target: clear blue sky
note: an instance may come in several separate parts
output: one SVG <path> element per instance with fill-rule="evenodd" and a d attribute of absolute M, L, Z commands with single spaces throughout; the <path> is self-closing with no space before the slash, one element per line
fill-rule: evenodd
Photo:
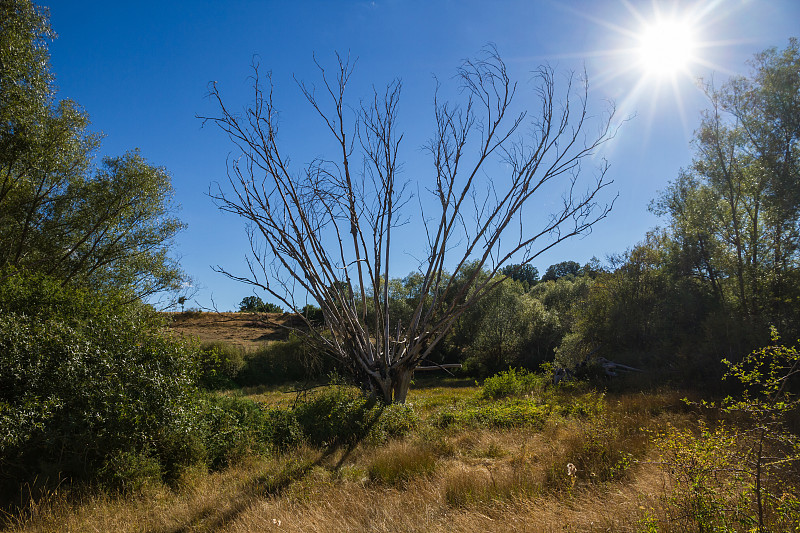
<path fill-rule="evenodd" d="M 218 211 L 206 194 L 211 182 L 225 180 L 225 159 L 233 147 L 219 131 L 202 125 L 195 116 L 215 113 L 206 93 L 209 82 L 216 81 L 232 107 L 243 107 L 249 100 L 247 75 L 254 55 L 273 76 L 286 149 L 298 163 L 315 156 L 316 126 L 303 106 L 291 77 L 314 81 L 313 53 L 324 64 L 331 64 L 335 51 L 359 57 L 353 95 L 368 94 L 371 84 L 382 85 L 398 76 L 403 82 L 400 116 L 408 131 L 403 152 L 410 169 L 426 168 L 421 146 L 430 134 L 434 75 L 449 80 L 462 59 L 475 56 L 487 43 L 495 43 L 504 60 L 523 83 L 540 63 L 547 62 L 560 71 L 587 69 L 594 101 L 614 100 L 623 116 L 634 115 L 605 152 L 619 197 L 612 215 L 597 226 L 591 235 L 562 244 L 534 262 L 541 272 L 550 264 L 566 259 L 582 262 L 628 249 L 660 222 L 647 210 L 648 203 L 692 160 L 690 142 L 706 100 L 694 80 L 699 77 L 722 82 L 733 74 L 747 74 L 746 59 L 769 46 L 785 47 L 790 36 L 800 36 L 800 0 L 729 0 L 698 2 L 595 0 L 556 1 L 388 0 L 362 1 L 119 1 L 49 0 L 51 23 L 59 37 L 50 47 L 60 97 L 76 99 L 90 114 L 94 129 L 106 135 L 101 154 L 114 156 L 137 146 L 151 163 L 169 169 L 187 228 L 178 238 L 176 249 L 184 268 L 202 287 L 192 305 L 211 306 L 213 300 L 219 310 L 231 310 L 252 290 L 211 271 L 211 264 L 242 272 L 247 245 L 242 221 Z M 646 62 L 640 65 L 641 28 L 672 17 L 692 22 L 696 46 L 675 76 L 648 75 Z M 415 242 L 408 238 L 398 249 L 395 275 L 402 276 L 414 268 L 404 252 L 414 252 Z"/>

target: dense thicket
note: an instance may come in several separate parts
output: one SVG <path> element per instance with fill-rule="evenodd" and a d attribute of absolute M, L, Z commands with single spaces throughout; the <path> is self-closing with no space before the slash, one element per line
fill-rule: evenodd
<path fill-rule="evenodd" d="M 651 367 L 671 368 L 674 377 L 704 382 L 717 377 L 725 370 L 718 362 L 724 357 L 735 360 L 768 341 L 769 326 L 776 326 L 786 339 L 800 336 L 800 129 L 800 52 L 796 38 L 783 50 L 772 48 L 754 56 L 749 77 L 735 77 L 720 87 L 706 86 L 710 107 L 704 114 L 695 138 L 693 163 L 681 173 L 652 204 L 652 210 L 666 218 L 666 229 L 656 230 L 628 252 L 612 260 L 613 271 L 599 276 L 584 302 L 575 308 L 575 326 L 558 351 L 563 363 L 575 362 L 594 349 L 607 356 L 626 354 Z"/>
<path fill-rule="evenodd" d="M 173 475 L 177 467 L 197 460 L 193 434 L 199 421 L 195 386 L 196 374 L 193 350 L 167 337 L 157 315 L 145 305 L 124 303 L 125 295 L 113 293 L 102 296 L 87 290 L 63 286 L 57 278 L 22 272 L 7 277 L 0 285 L 0 485 L 8 497 L 22 481 L 56 482 L 60 479 L 88 478 L 101 474 L 116 476 L 125 457 L 147 460 L 160 474 Z"/>
<path fill-rule="evenodd" d="M 198 425 L 207 424 L 206 403 L 197 401 L 195 350 L 165 337 L 161 320 L 141 300 L 161 292 L 178 290 L 186 277 L 169 254 L 169 245 L 182 224 L 175 216 L 170 178 L 165 169 L 148 164 L 136 150 L 94 163 L 101 136 L 89 131 L 89 117 L 74 101 L 57 99 L 47 44 L 54 37 L 46 11 L 27 0 L 0 0 L 0 500 L 18 499 L 20 483 L 47 487 L 65 480 L 106 478 L 122 484 L 131 470 L 148 471 L 155 477 L 173 477 L 183 465 L 203 460 L 209 448 L 198 436 Z"/>

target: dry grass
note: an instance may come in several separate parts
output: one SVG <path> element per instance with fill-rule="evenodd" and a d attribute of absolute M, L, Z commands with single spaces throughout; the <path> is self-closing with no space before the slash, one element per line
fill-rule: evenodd
<path fill-rule="evenodd" d="M 604 411 L 592 419 L 552 417 L 541 431 L 528 428 L 506 429 L 426 427 L 407 438 L 376 447 L 365 444 L 350 450 L 327 451 L 305 447 L 282 456 L 249 458 L 219 473 L 188 472 L 177 488 L 151 487 L 134 497 L 120 498 L 102 494 L 68 498 L 56 494 L 38 504 L 26 517 L 8 525 L 11 531 L 27 532 L 86 531 L 150 532 L 154 533 L 287 531 L 300 532 L 456 532 L 495 531 L 524 532 L 643 531 L 644 518 L 664 516 L 660 510 L 665 478 L 654 464 L 630 461 L 614 475 L 602 479 L 596 474 L 617 464 L 616 449 L 643 457 L 648 453 L 648 441 L 639 427 L 659 427 L 666 419 L 675 424 L 691 422 L 691 415 L 682 409 L 673 394 L 623 395 L 606 400 Z M 476 387 L 423 387 L 413 390 L 410 401 L 430 411 L 475 397 Z M 566 462 L 574 462 L 579 469 L 575 484 L 566 474 Z M 274 405 L 263 395 L 281 393 L 261 390 L 258 399 Z"/>

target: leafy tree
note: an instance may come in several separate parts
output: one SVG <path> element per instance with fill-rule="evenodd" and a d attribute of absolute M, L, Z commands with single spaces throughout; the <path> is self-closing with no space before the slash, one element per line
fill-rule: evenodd
<path fill-rule="evenodd" d="M 239 311 L 244 312 L 278 313 L 282 313 L 284 311 L 278 305 L 271 303 L 266 303 L 258 296 L 251 295 L 244 298 L 239 304 Z"/>
<path fill-rule="evenodd" d="M 653 206 L 656 213 L 669 215 L 671 232 L 681 251 L 688 274 L 709 285 L 720 302 L 728 311 L 742 317 L 752 330 L 762 330 L 765 323 L 776 322 L 790 329 L 795 322 L 800 296 L 800 225 L 800 52 L 797 39 L 791 39 L 785 50 L 769 49 L 753 57 L 750 77 L 734 77 L 721 87 L 707 86 L 710 108 L 703 114 L 701 126 L 696 135 L 695 163 L 681 173 Z"/>
<path fill-rule="evenodd" d="M 581 272 L 581 265 L 574 261 L 564 261 L 548 267 L 541 281 L 554 281 L 566 276 L 578 276 Z"/>
<path fill-rule="evenodd" d="M 703 342 L 708 318 L 713 310 L 708 289 L 695 280 L 681 275 L 676 269 L 668 235 L 658 231 L 651 231 L 644 240 L 625 253 L 609 258 L 613 270 L 597 274 L 584 292 L 571 300 L 572 307 L 568 315 L 572 321 L 557 351 L 557 360 L 561 366 L 572 367 L 581 362 L 591 353 L 619 360 L 620 356 L 627 358 L 646 358 L 646 361 L 629 361 L 637 366 L 643 363 L 650 367 L 675 366 L 676 358 L 688 351 L 691 355 L 691 360 L 682 360 L 679 365 L 690 375 L 707 377 L 708 372 L 717 368 L 713 363 L 719 360 L 719 353 L 709 352 Z M 591 276 L 583 276 L 574 280 L 592 280 Z"/>
<path fill-rule="evenodd" d="M 508 265 L 502 269 L 502 273 L 515 281 L 526 283 L 528 287 L 534 286 L 539 280 L 539 273 L 536 267 L 528 263 L 529 264 L 512 264 Z"/>
<path fill-rule="evenodd" d="M 98 168 L 91 161 L 100 144 L 100 136 L 90 132 L 88 115 L 73 101 L 56 99 L 47 46 L 54 35 L 49 25 L 47 12 L 26 0 L 6 0 L 0 3 L 0 265 L 34 269 L 57 277 L 65 283 L 76 283 L 102 290 L 112 287 L 125 287 L 136 297 L 142 298 L 166 290 L 178 290 L 185 277 L 168 252 L 172 239 L 184 225 L 175 217 L 170 178 L 165 169 L 148 164 L 135 149 L 120 157 L 104 158 Z"/>

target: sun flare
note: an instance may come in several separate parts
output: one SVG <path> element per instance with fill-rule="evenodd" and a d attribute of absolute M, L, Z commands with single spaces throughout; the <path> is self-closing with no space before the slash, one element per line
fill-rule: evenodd
<path fill-rule="evenodd" d="M 641 67 L 647 74 L 657 77 L 671 77 L 680 72 L 686 72 L 694 60 L 695 40 L 693 28 L 686 22 L 678 20 L 661 20 L 653 24 L 647 26 L 640 32 L 638 52 Z"/>

